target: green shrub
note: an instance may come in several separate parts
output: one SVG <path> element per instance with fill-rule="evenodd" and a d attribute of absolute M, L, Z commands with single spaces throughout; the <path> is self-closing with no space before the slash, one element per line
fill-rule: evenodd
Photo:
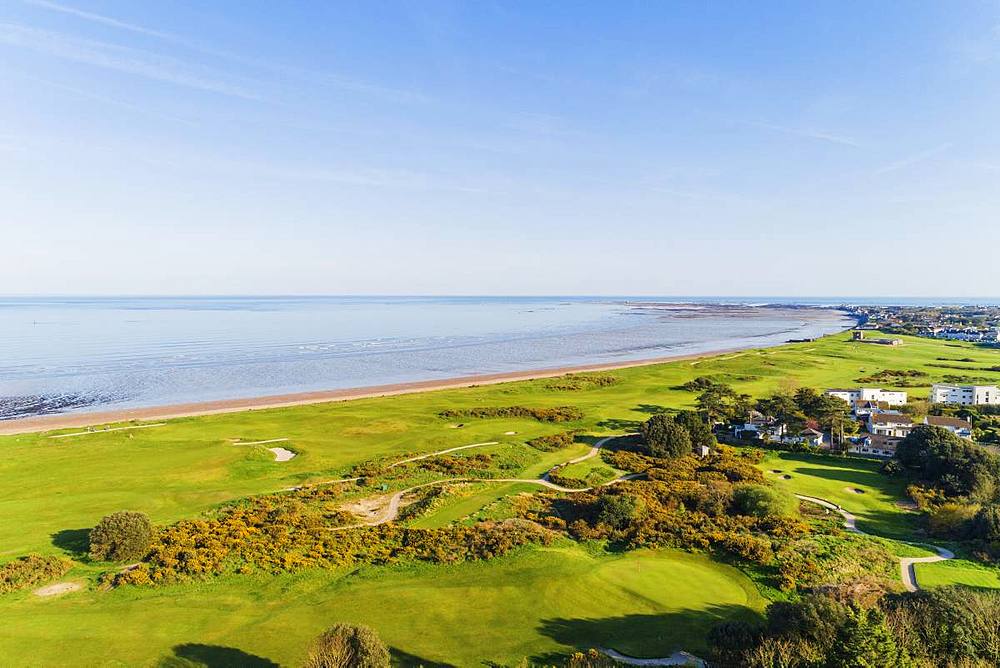
<path fill-rule="evenodd" d="M 546 388 L 550 390 L 563 391 L 572 391 L 608 387 L 618 383 L 619 379 L 614 376 L 599 374 L 588 374 L 581 373 L 577 374 L 568 374 L 552 380 L 546 384 Z"/>
<path fill-rule="evenodd" d="M 385 644 L 374 630 L 366 626 L 342 624 L 337 624 L 320 635 L 312 644 L 303 668 L 390 668 L 390 653 Z"/>
<path fill-rule="evenodd" d="M 543 452 L 549 452 L 559 450 L 572 445 L 575 441 L 575 437 L 579 432 L 574 430 L 534 438 L 527 441 L 527 445 Z"/>
<path fill-rule="evenodd" d="M 787 517 L 796 514 L 797 502 L 793 496 L 774 488 L 751 484 L 737 485 L 733 492 L 733 510 L 738 514 L 763 518 L 772 517 Z"/>
<path fill-rule="evenodd" d="M 100 561 L 132 561 L 141 559 L 148 553 L 153 537 L 152 525 L 144 513 L 129 511 L 119 511 L 106 516 L 89 532 L 89 550 L 91 558 Z"/>
<path fill-rule="evenodd" d="M 621 530 L 629 526 L 636 517 L 638 509 L 637 499 L 631 495 L 623 494 L 605 494 L 598 500 L 596 518 L 598 523 L 604 524 L 615 530 Z"/>
<path fill-rule="evenodd" d="M 72 566 L 72 562 L 64 558 L 55 556 L 41 556 L 34 554 L 20 557 L 1 566 L 0 567 L 0 594 L 6 593 L 25 588 L 60 577 L 66 573 Z"/>

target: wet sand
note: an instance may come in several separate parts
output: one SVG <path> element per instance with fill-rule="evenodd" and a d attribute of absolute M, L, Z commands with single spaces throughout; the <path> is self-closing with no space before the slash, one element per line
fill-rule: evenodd
<path fill-rule="evenodd" d="M 257 397 L 94 412 L 59 414 L 0 421 L 0 435 L 34 433 L 60 429 L 85 427 L 137 420 L 157 420 L 267 409 L 397 395 L 555 377 L 570 373 L 606 371 L 671 362 L 708 358 L 723 354 L 751 350 L 755 348 L 741 347 L 700 353 L 612 363 L 551 368 L 535 370 L 473 375 L 454 378 L 322 391 L 307 392 Z"/>

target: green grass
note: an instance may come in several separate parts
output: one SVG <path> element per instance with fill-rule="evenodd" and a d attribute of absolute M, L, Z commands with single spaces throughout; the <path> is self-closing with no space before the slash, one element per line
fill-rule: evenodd
<path fill-rule="evenodd" d="M 899 348 L 853 343 L 843 334 L 813 342 L 614 371 L 620 382 L 610 387 L 555 392 L 544 380 L 172 420 L 164 427 L 50 439 L 46 433 L 0 437 L 0 560 L 30 552 L 60 553 L 105 514 L 122 509 L 145 511 L 159 525 L 197 515 L 223 502 L 308 482 L 340 477 L 360 462 L 493 440 L 528 449 L 509 477 L 537 477 L 554 465 L 586 453 L 585 442 L 554 453 L 539 453 L 522 444 L 533 437 L 577 428 L 591 438 L 633 430 L 654 411 L 692 406 L 697 394 L 675 388 L 697 376 L 710 375 L 756 397 L 781 389 L 856 385 L 855 378 L 887 369 L 923 369 L 927 386 L 954 370 L 934 367 L 940 357 L 973 357 L 981 368 L 1000 364 L 1000 351 L 911 337 Z M 186 642 L 233 647 L 294 666 L 301 658 L 301 647 L 324 626 L 339 620 L 367 621 L 380 628 L 388 641 L 417 656 L 469 665 L 491 657 L 515 658 L 605 642 L 632 654 L 659 653 L 679 645 L 699 651 L 708 622 L 722 614 L 757 606 L 742 575 L 700 557 L 635 555 L 596 557 L 579 548 L 538 551 L 489 563 L 393 570 L 363 569 L 352 575 L 324 572 L 278 577 L 234 577 L 161 589 L 127 588 L 106 593 L 86 591 L 43 602 L 26 593 L 0 599 L 0 656 L 44 666 L 70 653 L 83 665 L 145 664 L 169 653 L 172 646 Z M 887 537 L 909 537 L 914 517 L 896 506 L 903 484 L 878 475 L 875 462 L 787 456 L 770 459 L 764 467 L 785 469 L 792 479 L 770 478 L 787 490 L 828 498 L 857 514 L 861 528 Z M 470 419 L 458 430 L 437 415 L 444 409 L 518 405 L 546 407 L 577 405 L 586 416 L 578 422 L 554 425 L 527 420 Z M 501 498 L 524 491 L 521 486 L 484 484 L 474 494 L 449 500 L 419 522 L 435 526 L 502 506 Z M 287 439 L 297 458 L 277 464 L 265 449 L 231 444 L 233 440 Z M 74 575 L 92 582 L 96 567 L 79 567 Z M 976 375 L 1000 379 L 1000 374 L 977 370 Z M 848 486 L 866 490 L 862 496 L 846 492 Z M 906 388 L 915 397 L 927 392 Z M 580 470 L 600 464 L 595 458 Z"/>
<path fill-rule="evenodd" d="M 951 370 L 932 367 L 939 357 L 974 357 L 981 366 L 1000 365 L 1000 351 L 909 337 L 904 346 L 892 347 L 851 343 L 844 333 L 814 342 L 616 371 L 622 382 L 610 387 L 572 391 L 552 391 L 543 380 L 408 395 L 171 420 L 166 427 L 55 439 L 39 434 L 0 437 L 0 477 L 5 483 L 0 489 L 0 558 L 32 551 L 52 552 L 52 534 L 91 526 L 104 514 L 124 508 L 145 511 L 159 524 L 195 515 L 225 500 L 276 490 L 305 481 L 336 477 L 360 461 L 403 453 L 434 450 L 488 440 L 519 442 L 543 434 L 577 427 L 594 436 L 633 429 L 655 409 L 691 407 L 696 394 L 673 388 L 699 375 L 716 376 L 755 396 L 798 385 L 819 388 L 853 384 L 856 377 L 885 369 L 917 368 L 929 372 L 927 385 Z M 539 406 L 578 405 L 586 418 L 577 424 L 549 425 L 527 420 L 467 420 L 464 429 L 454 429 L 436 413 L 448 408 L 517 404 Z M 230 445 L 228 439 L 260 440 L 281 437 L 291 439 L 286 445 L 301 454 L 290 462 L 277 464 L 260 448 Z M 587 451 L 584 444 L 547 455 L 524 474 L 540 475 L 547 467 Z"/>
<path fill-rule="evenodd" d="M 496 501 L 510 495 L 514 495 L 524 492 L 537 492 L 540 488 L 535 485 L 523 483 L 484 483 L 470 486 L 467 494 L 457 494 L 449 498 L 440 506 L 425 516 L 416 519 L 411 522 L 411 526 L 426 528 L 434 528 L 441 527 L 475 514 Z"/>
<path fill-rule="evenodd" d="M 419 660 L 469 666 L 488 660 L 509 664 L 524 658 L 564 654 L 578 648 L 605 645 L 639 656 L 660 656 L 682 647 L 703 652 L 699 640 L 713 623 L 722 619 L 753 617 L 764 605 L 750 581 L 736 570 L 700 556 L 671 551 L 641 551 L 620 555 L 597 555 L 578 545 L 529 549 L 495 561 L 446 566 L 370 569 L 360 574 L 320 571 L 266 578 L 227 577 L 200 584 L 154 588 L 125 588 L 107 592 L 85 591 L 46 601 L 25 595 L 0 603 L 5 622 L 0 629 L 0 657 L 31 657 L 30 665 L 64 665 L 71 647 L 74 665 L 151 665 L 175 652 L 171 649 L 188 643 L 234 649 L 287 665 L 300 665 L 306 644 L 325 627 L 337 621 L 370 624 L 391 646 Z"/>
<path fill-rule="evenodd" d="M 559 470 L 559 475 L 584 481 L 588 486 L 596 486 L 609 481 L 625 473 L 605 463 L 601 457 L 597 456 L 581 462 L 564 467 Z"/>
<path fill-rule="evenodd" d="M 879 473 L 880 462 L 861 459 L 797 453 L 769 452 L 761 466 L 765 471 L 766 478 L 779 487 L 793 493 L 823 498 L 839 505 L 856 516 L 858 528 L 869 533 L 892 538 L 912 539 L 916 529 L 917 515 L 900 507 L 897 502 L 905 500 L 905 482 L 900 479 L 887 477 Z"/>
<path fill-rule="evenodd" d="M 1000 569 L 979 564 L 961 559 L 939 562 L 914 564 L 914 568 L 917 581 L 921 587 L 933 587 L 951 585 L 962 585 L 970 587 L 994 589 L 1000 589 Z"/>

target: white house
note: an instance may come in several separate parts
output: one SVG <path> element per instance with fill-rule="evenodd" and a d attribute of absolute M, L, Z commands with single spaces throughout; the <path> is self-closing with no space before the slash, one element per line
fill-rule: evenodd
<path fill-rule="evenodd" d="M 805 428 L 795 435 L 787 435 L 781 440 L 785 443 L 803 443 L 817 447 L 823 447 L 824 435 L 821 431 L 810 428 Z"/>
<path fill-rule="evenodd" d="M 946 416 L 927 416 L 924 420 L 924 424 L 944 428 L 958 436 L 964 438 L 972 440 L 972 424 L 965 420 L 959 418 Z"/>
<path fill-rule="evenodd" d="M 871 434 L 890 437 L 902 438 L 908 435 L 914 426 L 911 419 L 907 416 L 896 414 L 874 413 L 868 416 L 868 430 Z"/>
<path fill-rule="evenodd" d="M 933 384 L 930 396 L 931 403 L 942 403 L 966 405 L 995 405 L 1000 404 L 1000 388 L 994 385 L 967 385 Z"/>
<path fill-rule="evenodd" d="M 890 406 L 901 406 L 907 404 L 907 393 L 899 391 L 888 391 L 878 388 L 857 388 L 853 389 L 828 389 L 824 394 L 840 398 L 853 406 L 857 402 L 884 402 Z"/>
<path fill-rule="evenodd" d="M 855 454 L 888 458 L 894 456 L 897 444 L 900 439 L 886 436 L 868 434 L 852 441 L 848 448 L 848 452 Z"/>

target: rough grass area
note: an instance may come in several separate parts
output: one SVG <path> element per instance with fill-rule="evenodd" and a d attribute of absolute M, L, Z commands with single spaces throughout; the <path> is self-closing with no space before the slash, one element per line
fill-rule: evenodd
<path fill-rule="evenodd" d="M 881 536 L 912 540 L 917 529 L 917 514 L 898 506 L 898 502 L 905 500 L 905 481 L 885 476 L 878 471 L 882 463 L 865 459 L 794 453 L 769 452 L 760 466 L 765 472 L 767 479 L 779 487 L 793 493 L 822 498 L 837 504 L 855 515 L 859 529 Z M 858 489 L 865 493 L 859 494 L 849 489 Z M 773 472 L 780 469 L 780 475 Z"/>
<path fill-rule="evenodd" d="M 725 618 L 755 616 L 763 605 L 751 582 L 736 570 L 695 555 L 669 551 L 642 551 L 619 555 L 596 555 L 577 545 L 554 548 L 531 549 L 491 562 L 450 566 L 371 569 L 361 575 L 321 571 L 267 578 L 223 578 L 200 585 L 79 592 L 59 600 L 22 599 L 0 607 L 6 621 L 0 635 L 0 657 L 31 657 L 31 665 L 63 665 L 70 642 L 75 665 L 155 665 L 162 659 L 181 657 L 195 645 L 220 657 L 242 657 L 241 661 L 206 665 L 264 665 L 247 658 L 266 659 L 282 665 L 301 665 L 307 643 L 324 628 L 337 621 L 367 624 L 375 628 L 406 665 L 444 663 L 468 667 L 488 660 L 511 666 L 524 657 L 553 657 L 598 644 L 639 656 L 661 656 L 683 646 L 699 652 L 705 649 L 698 641 L 712 623 Z"/>
<path fill-rule="evenodd" d="M 915 564 L 914 568 L 917 581 L 921 587 L 933 587 L 951 585 L 961 585 L 979 588 L 1000 589 L 1000 569 L 960 559 L 941 562 Z"/>

